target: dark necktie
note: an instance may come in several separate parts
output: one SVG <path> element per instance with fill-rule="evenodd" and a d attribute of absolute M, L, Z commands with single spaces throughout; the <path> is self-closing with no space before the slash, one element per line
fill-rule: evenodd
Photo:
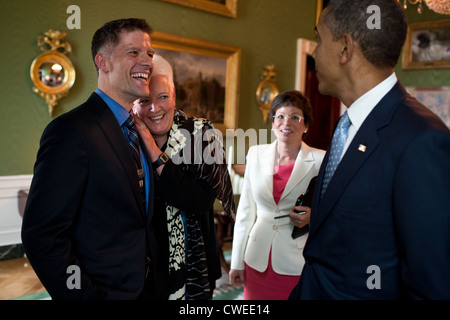
<path fill-rule="evenodd" d="M 341 159 L 342 154 L 347 138 L 349 126 L 351 125 L 350 119 L 346 111 L 340 119 L 335 131 L 333 135 L 332 141 L 330 149 L 330 154 L 327 165 L 324 177 L 321 196 L 323 196 L 328 185 Z"/>
<path fill-rule="evenodd" d="M 144 172 L 141 161 L 139 147 L 139 138 L 136 130 L 134 118 L 130 114 L 130 117 L 126 120 L 124 124 L 128 130 L 128 135 L 129 139 L 128 140 L 130 148 L 136 167 L 140 190 L 141 190 L 141 194 L 143 198 L 144 206 L 145 208 L 145 202 L 146 198 L 145 195 L 144 176 Z"/>

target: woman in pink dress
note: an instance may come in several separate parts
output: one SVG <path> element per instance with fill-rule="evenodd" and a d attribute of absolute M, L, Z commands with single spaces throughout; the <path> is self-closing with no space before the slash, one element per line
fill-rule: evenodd
<path fill-rule="evenodd" d="M 299 207 L 295 208 L 307 212 L 301 215 L 293 212 L 296 200 L 300 194 L 305 193 L 311 179 L 317 175 L 325 152 L 308 146 L 302 139 L 312 121 L 312 109 L 308 100 L 298 91 L 293 90 L 279 94 L 273 101 L 269 112 L 273 130 L 277 138 L 273 143 L 253 146 L 248 151 L 243 187 L 237 211 L 233 239 L 230 278 L 232 284 L 244 284 L 244 300 L 286 300 L 298 281 L 304 264 L 302 252 L 308 233 L 294 239 L 291 234 L 294 226 L 303 227 L 309 223 L 310 207 Z"/>

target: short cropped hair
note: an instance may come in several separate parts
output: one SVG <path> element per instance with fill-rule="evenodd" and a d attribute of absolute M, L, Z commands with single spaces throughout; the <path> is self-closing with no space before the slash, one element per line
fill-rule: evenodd
<path fill-rule="evenodd" d="M 154 54 L 153 59 L 153 71 L 151 76 L 153 77 L 159 75 L 165 76 L 167 78 L 168 82 L 172 89 L 174 89 L 175 85 L 174 86 L 173 70 L 169 62 L 160 55 L 158 54 Z"/>
<path fill-rule="evenodd" d="M 100 28 L 96 31 L 93 37 L 91 45 L 91 52 L 94 63 L 98 72 L 98 68 L 95 62 L 95 57 L 103 47 L 108 46 L 115 47 L 119 42 L 120 33 L 125 30 L 131 32 L 131 31 L 140 30 L 150 35 L 153 31 L 150 25 L 144 19 L 132 18 L 122 19 L 111 21 L 106 23 Z"/>
<path fill-rule="evenodd" d="M 269 115 L 272 122 L 274 121 L 274 117 L 278 109 L 282 107 L 289 106 L 295 107 L 301 110 L 303 114 L 304 124 L 307 126 L 309 126 L 313 119 L 312 111 L 312 107 L 308 98 L 303 95 L 300 91 L 296 90 L 289 90 L 291 91 L 286 91 L 279 94 L 273 99 L 269 112 Z"/>
<path fill-rule="evenodd" d="M 407 19 L 404 10 L 397 0 L 331 0 L 326 7 L 327 11 L 324 19 L 325 23 L 332 33 L 334 42 L 338 40 L 345 34 L 349 34 L 360 46 L 363 54 L 369 62 L 378 67 L 394 67 L 397 63 L 404 43 L 406 38 L 407 28 Z M 373 13 L 373 11 L 367 9 L 374 5 L 379 8 L 379 14 L 380 28 L 369 28 L 368 21 Z"/>

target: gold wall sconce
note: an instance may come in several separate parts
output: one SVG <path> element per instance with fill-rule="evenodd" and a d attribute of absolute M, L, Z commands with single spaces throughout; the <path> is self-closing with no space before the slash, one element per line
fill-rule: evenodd
<path fill-rule="evenodd" d="M 259 85 L 256 91 L 256 99 L 259 105 L 259 109 L 262 111 L 264 123 L 267 123 L 268 117 L 269 112 L 272 101 L 279 92 L 279 91 L 275 83 L 276 74 L 274 65 L 265 65 L 261 77 L 262 80 Z"/>
<path fill-rule="evenodd" d="M 62 32 L 50 29 L 45 33 L 45 37 L 38 37 L 38 45 L 44 53 L 41 54 L 34 59 L 31 65 L 30 72 L 31 79 L 34 85 L 33 90 L 45 100 L 49 107 L 50 116 L 53 116 L 53 111 L 59 100 L 68 94 L 75 81 L 76 74 L 74 66 L 66 54 L 72 51 L 69 42 L 60 42 L 66 36 L 66 32 Z"/>

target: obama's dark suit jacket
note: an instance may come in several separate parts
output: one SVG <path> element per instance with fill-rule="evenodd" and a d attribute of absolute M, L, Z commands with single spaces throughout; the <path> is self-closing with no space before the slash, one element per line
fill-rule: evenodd
<path fill-rule="evenodd" d="M 388 299 L 413 298 L 450 299 L 450 132 L 440 119 L 408 94 L 398 82 L 382 99 L 368 116 L 356 134 L 330 182 L 323 197 L 320 196 L 325 168 L 329 155 L 325 156 L 319 175 L 317 190 L 312 208 L 309 236 L 303 252 L 306 262 L 298 285 L 291 294 L 291 298 L 308 299 Z"/>

